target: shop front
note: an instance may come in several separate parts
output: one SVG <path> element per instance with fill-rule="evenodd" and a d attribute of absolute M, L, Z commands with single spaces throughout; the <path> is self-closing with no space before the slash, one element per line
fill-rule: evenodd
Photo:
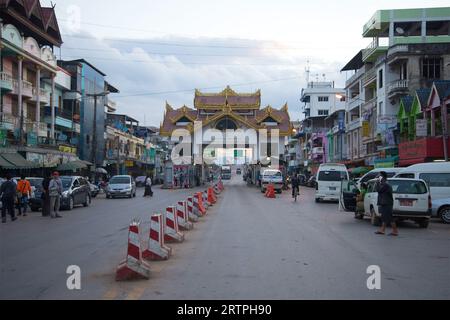
<path fill-rule="evenodd" d="M 424 138 L 413 141 L 401 143 L 399 146 L 399 165 L 402 167 L 406 167 L 411 165 L 439 160 L 444 160 L 443 137 L 429 137 L 428 138 Z M 450 142 L 447 138 L 447 150 L 450 150 Z"/>

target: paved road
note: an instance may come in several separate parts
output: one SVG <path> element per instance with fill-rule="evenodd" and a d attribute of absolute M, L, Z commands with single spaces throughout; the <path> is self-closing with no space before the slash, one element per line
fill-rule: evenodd
<path fill-rule="evenodd" d="M 302 189 L 299 203 L 294 203 L 287 193 L 275 200 L 265 198 L 254 188 L 247 187 L 238 176 L 226 184 L 227 189 L 220 197 L 219 203 L 209 211 L 209 215 L 195 226 L 194 230 L 186 234 L 186 241 L 182 244 L 173 245 L 175 255 L 169 261 L 152 263 L 152 278 L 148 281 L 118 283 L 114 282 L 114 269 L 126 253 L 127 225 L 132 217 L 139 217 L 147 221 L 148 215 L 185 196 L 193 191 L 168 191 L 156 190 L 154 199 L 112 200 L 97 199 L 89 209 L 79 209 L 67 214 L 64 219 L 53 221 L 37 217 L 0 227 L 1 235 L 1 279 L 0 298 L 20 298 L 43 299 L 55 298 L 128 299 L 381 299 L 450 298 L 450 250 L 450 226 L 435 222 L 426 231 L 408 223 L 402 224 L 400 238 L 374 236 L 374 229 L 369 222 L 354 220 L 351 214 L 338 212 L 336 204 L 315 204 L 313 198 L 314 190 Z M 82 291 L 73 292 L 66 289 L 66 267 L 73 263 L 82 268 Z M 382 290 L 370 292 L 366 286 L 368 265 L 379 265 L 382 271 Z M 144 234 L 148 233 L 148 223 L 144 223 Z"/>

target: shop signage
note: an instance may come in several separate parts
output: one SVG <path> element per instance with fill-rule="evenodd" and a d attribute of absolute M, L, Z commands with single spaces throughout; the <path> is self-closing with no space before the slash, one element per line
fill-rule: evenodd
<path fill-rule="evenodd" d="M 132 160 L 125 160 L 124 165 L 125 163 L 125 167 L 133 167 L 134 165 L 134 161 Z"/>
<path fill-rule="evenodd" d="M 370 125 L 369 121 L 363 121 L 362 124 L 362 136 L 365 137 L 370 137 Z"/>
<path fill-rule="evenodd" d="M 426 137 L 427 135 L 427 120 L 423 119 L 417 119 L 416 122 L 416 136 L 419 137 Z"/>

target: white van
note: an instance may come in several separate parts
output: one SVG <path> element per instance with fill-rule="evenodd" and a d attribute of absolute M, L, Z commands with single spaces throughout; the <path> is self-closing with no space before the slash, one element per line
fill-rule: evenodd
<path fill-rule="evenodd" d="M 316 190 L 315 201 L 319 202 L 323 200 L 339 201 L 341 193 L 341 185 L 343 180 L 349 180 L 349 174 L 347 169 L 345 165 L 341 164 L 328 163 L 320 165 L 316 178 Z"/>
<path fill-rule="evenodd" d="M 448 198 L 450 194 L 450 162 L 434 162 L 432 163 L 426 163 L 414 165 L 403 169 L 394 177 L 399 178 L 405 178 L 422 179 L 429 185 L 432 201 Z"/>

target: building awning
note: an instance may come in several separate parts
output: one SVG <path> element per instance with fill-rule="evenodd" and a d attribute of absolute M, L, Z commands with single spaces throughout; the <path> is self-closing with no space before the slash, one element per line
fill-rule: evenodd
<path fill-rule="evenodd" d="M 61 164 L 59 165 L 56 170 L 59 171 L 71 171 L 73 172 L 81 169 L 85 169 L 87 167 L 86 164 L 85 164 L 80 161 L 72 161 L 67 163 Z"/>
<path fill-rule="evenodd" d="M 14 165 L 13 165 L 6 160 L 2 157 L 0 155 L 0 168 L 5 169 L 14 169 Z"/>
<path fill-rule="evenodd" d="M 6 162 L 11 164 L 11 166 L 5 166 L 5 168 L 12 169 L 30 169 L 37 168 L 40 166 L 28 160 L 27 160 L 20 155 L 20 154 L 16 152 L 17 153 L 9 153 L 1 154 L 1 158 L 3 158 Z"/>

